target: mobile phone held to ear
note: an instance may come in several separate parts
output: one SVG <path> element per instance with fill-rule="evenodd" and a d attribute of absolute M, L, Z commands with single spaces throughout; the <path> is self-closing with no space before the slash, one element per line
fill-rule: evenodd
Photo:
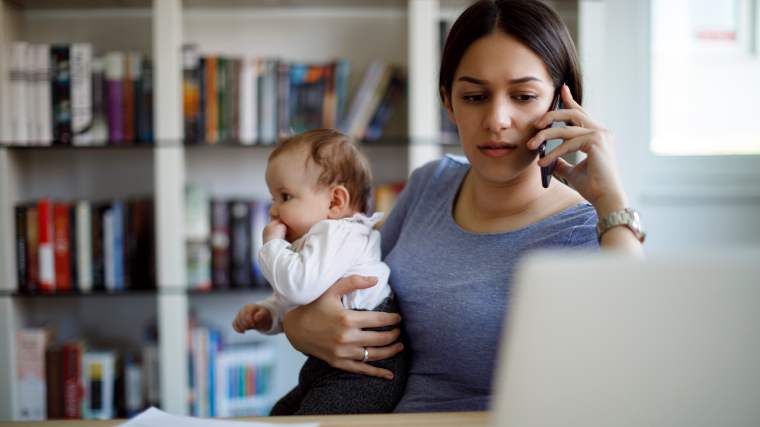
<path fill-rule="evenodd" d="M 552 139 L 543 142 L 538 148 L 539 158 L 543 158 L 563 142 L 563 139 Z M 556 164 L 556 160 L 548 165 L 540 168 L 542 185 L 544 188 L 548 188 Z M 562 104 L 560 95 L 562 84 L 555 92 L 549 112 L 562 108 Z M 565 122 L 560 121 L 556 122 L 552 122 L 547 128 L 565 127 L 566 126 Z"/>

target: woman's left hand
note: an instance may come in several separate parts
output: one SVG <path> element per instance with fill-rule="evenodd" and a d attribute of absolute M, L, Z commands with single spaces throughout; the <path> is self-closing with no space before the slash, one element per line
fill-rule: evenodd
<path fill-rule="evenodd" d="M 613 133 L 596 123 L 584 109 L 574 100 L 568 87 L 564 84 L 560 91 L 565 108 L 547 112 L 543 117 L 535 122 L 535 127 L 542 129 L 526 144 L 530 150 L 537 150 L 544 141 L 558 138 L 565 141 L 538 161 L 540 166 L 546 166 L 557 159 L 554 175 L 567 183 L 595 207 L 600 217 L 608 213 L 626 207 L 627 200 L 616 170 L 613 148 Z M 581 151 L 588 156 L 576 165 L 572 165 L 559 156 L 575 151 Z M 567 127 L 546 128 L 554 121 L 563 121 L 567 123 Z"/>

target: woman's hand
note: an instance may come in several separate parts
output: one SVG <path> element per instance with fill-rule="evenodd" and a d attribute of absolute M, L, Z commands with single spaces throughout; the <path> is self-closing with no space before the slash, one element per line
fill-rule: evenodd
<path fill-rule="evenodd" d="M 568 87 L 563 85 L 561 94 L 565 109 L 550 111 L 535 123 L 536 128 L 542 129 L 527 144 L 528 149 L 537 150 L 544 141 L 558 138 L 563 139 L 563 143 L 539 160 L 539 166 L 546 166 L 557 159 L 554 175 L 561 180 L 565 181 L 596 208 L 599 218 L 613 211 L 625 208 L 628 203 L 616 170 L 613 148 L 614 140 L 612 133 L 596 123 L 582 107 L 574 100 Z M 588 156 L 576 165 L 572 165 L 560 157 L 568 152 L 582 151 Z M 568 127 L 545 128 L 554 121 L 565 121 Z"/>
<path fill-rule="evenodd" d="M 403 344 L 399 342 L 394 344 L 400 333 L 398 328 L 386 332 L 366 331 L 361 329 L 397 325 L 401 319 L 399 314 L 367 311 L 356 311 L 344 309 L 341 303 L 341 296 L 356 290 L 368 288 L 377 284 L 377 279 L 373 277 L 364 277 L 355 275 L 340 279 L 319 298 L 310 304 L 296 308 L 288 313 L 283 320 L 283 327 L 291 344 L 300 351 L 318 358 L 337 368 L 350 372 L 389 379 L 393 379 L 393 373 L 385 369 L 378 368 L 363 362 L 365 347 L 368 352 L 368 361 L 382 360 L 393 356 L 403 350 Z"/>

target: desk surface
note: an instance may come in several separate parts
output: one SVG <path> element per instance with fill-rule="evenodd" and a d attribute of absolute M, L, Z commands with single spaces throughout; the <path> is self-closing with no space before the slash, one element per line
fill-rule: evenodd
<path fill-rule="evenodd" d="M 488 425 L 488 412 L 458 412 L 456 413 L 389 414 L 367 415 L 311 416 L 267 417 L 260 417 L 240 418 L 235 420 L 248 421 L 255 421 L 273 423 L 292 423 L 319 422 L 321 427 L 346 427 L 350 426 L 369 427 L 395 427 L 399 426 L 426 427 L 440 426 L 475 427 L 484 427 Z M 51 421 L 6 423 L 0 422 L 1 426 L 36 427 L 71 427 L 75 426 L 94 427 L 116 426 L 126 420 L 93 421 L 89 420 L 55 420 Z"/>

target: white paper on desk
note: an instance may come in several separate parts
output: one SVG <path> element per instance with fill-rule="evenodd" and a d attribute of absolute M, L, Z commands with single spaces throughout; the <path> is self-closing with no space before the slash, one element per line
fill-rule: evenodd
<path fill-rule="evenodd" d="M 169 414 L 154 407 L 151 407 L 131 419 L 127 422 L 119 425 L 118 427 L 177 427 L 181 426 L 196 427 L 273 427 L 277 426 L 302 427 L 319 427 L 318 423 L 278 424 L 243 421 L 236 421 L 221 419 L 189 417 Z"/>

